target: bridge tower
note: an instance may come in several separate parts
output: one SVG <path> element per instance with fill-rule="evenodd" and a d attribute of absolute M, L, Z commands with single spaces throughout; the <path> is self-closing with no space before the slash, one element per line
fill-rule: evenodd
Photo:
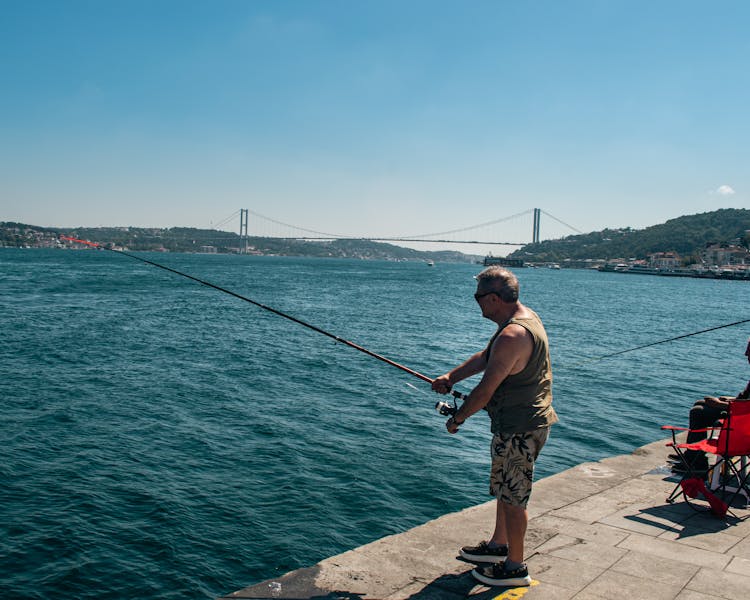
<path fill-rule="evenodd" d="M 248 209 L 240 209 L 240 254 L 247 254 L 248 250 Z"/>
<path fill-rule="evenodd" d="M 541 210 L 538 208 L 534 208 L 532 242 L 533 244 L 539 243 L 540 231 L 540 222 Z"/>

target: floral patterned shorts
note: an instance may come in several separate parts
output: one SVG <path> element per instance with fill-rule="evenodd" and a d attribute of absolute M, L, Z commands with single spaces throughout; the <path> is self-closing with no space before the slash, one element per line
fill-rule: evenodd
<path fill-rule="evenodd" d="M 513 506 L 526 507 L 531 493 L 534 468 L 535 461 L 549 436 L 549 426 L 532 431 L 521 433 L 500 433 L 493 436 L 491 447 L 491 454 L 492 460 L 490 478 L 490 494 L 497 497 L 500 501 Z"/>

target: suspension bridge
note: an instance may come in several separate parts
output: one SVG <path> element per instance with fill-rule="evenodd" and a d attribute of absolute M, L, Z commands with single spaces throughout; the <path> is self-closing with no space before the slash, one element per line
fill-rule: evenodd
<path fill-rule="evenodd" d="M 523 246 L 541 241 L 541 229 L 542 215 L 549 219 L 554 227 L 545 227 L 553 233 L 545 236 L 545 239 L 559 238 L 572 232 L 581 233 L 581 231 L 539 208 L 534 208 L 508 216 L 468 226 L 444 231 L 406 235 L 380 236 L 355 236 L 319 231 L 288 223 L 272 218 L 249 209 L 239 209 L 224 219 L 212 225 L 212 229 L 219 229 L 239 220 L 239 234 L 242 246 L 247 247 L 250 237 L 258 237 L 288 240 L 326 241 L 335 240 L 354 240 L 405 243 L 473 244 L 488 246 Z M 523 234 L 524 230 L 531 234 L 528 238 Z"/>

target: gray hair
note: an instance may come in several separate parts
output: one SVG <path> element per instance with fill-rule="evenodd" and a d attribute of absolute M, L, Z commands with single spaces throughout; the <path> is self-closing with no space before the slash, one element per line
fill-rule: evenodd
<path fill-rule="evenodd" d="M 487 267 L 475 277 L 478 283 L 485 291 L 495 291 L 502 301 L 510 303 L 518 301 L 520 286 L 516 277 L 512 272 L 505 268 L 497 265 Z"/>

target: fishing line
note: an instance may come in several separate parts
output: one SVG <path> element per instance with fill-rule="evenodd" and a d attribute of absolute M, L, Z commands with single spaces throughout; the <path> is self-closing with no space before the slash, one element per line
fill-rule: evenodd
<path fill-rule="evenodd" d="M 61 239 L 120 254 L 186 278 L 254 305 L 328 337 L 409 374 L 431 384 L 434 380 L 425 375 L 396 362 L 357 344 L 274 308 L 222 287 L 161 264 L 127 252 L 113 249 L 97 243 L 61 235 Z M 467 397 L 456 390 L 450 392 L 453 397 L 462 400 Z"/>
<path fill-rule="evenodd" d="M 665 343 L 712 331 L 745 323 L 750 322 L 750 319 L 745 319 L 739 321 L 710 328 L 658 341 L 608 354 L 586 360 L 573 365 L 575 367 L 592 362 L 601 360 L 622 354 Z"/>

